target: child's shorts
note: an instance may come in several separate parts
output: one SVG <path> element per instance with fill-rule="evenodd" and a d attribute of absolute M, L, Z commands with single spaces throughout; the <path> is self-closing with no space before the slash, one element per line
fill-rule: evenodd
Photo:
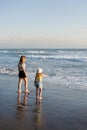
<path fill-rule="evenodd" d="M 44 87 L 43 86 L 42 82 L 40 81 L 36 81 L 35 83 L 35 87 L 40 88 Z"/>

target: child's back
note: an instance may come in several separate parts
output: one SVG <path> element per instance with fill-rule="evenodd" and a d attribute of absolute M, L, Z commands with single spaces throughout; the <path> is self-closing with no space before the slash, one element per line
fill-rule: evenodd
<path fill-rule="evenodd" d="M 36 73 L 36 81 L 42 81 L 42 77 L 43 77 L 42 73 Z"/>

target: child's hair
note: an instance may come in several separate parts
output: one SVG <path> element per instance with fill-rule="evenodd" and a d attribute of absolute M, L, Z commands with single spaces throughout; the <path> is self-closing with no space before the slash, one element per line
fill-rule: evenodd
<path fill-rule="evenodd" d="M 19 62 L 23 63 L 23 60 L 26 59 L 26 56 L 22 56 L 21 55 L 20 60 Z"/>
<path fill-rule="evenodd" d="M 40 68 L 38 68 L 37 71 L 37 73 L 42 73 L 44 71 Z"/>
<path fill-rule="evenodd" d="M 36 80 L 40 81 L 41 78 L 42 80 L 42 75 L 43 77 L 42 73 L 36 73 Z"/>

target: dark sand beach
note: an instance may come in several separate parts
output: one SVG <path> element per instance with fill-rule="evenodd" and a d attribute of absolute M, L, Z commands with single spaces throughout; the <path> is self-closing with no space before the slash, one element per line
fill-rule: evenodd
<path fill-rule="evenodd" d="M 81 91 L 79 90 L 66 88 L 58 86 L 49 86 L 49 84 L 44 83 L 43 94 L 44 99 L 40 101 L 35 99 L 35 88 L 33 84 L 33 81 L 29 81 L 29 86 L 31 93 L 28 95 L 27 95 L 23 93 L 20 95 L 18 95 L 17 90 L 18 77 L 10 76 L 6 76 L 2 75 L 4 76 L 0 76 L 0 130 L 46 130 L 87 130 L 87 91 Z"/>

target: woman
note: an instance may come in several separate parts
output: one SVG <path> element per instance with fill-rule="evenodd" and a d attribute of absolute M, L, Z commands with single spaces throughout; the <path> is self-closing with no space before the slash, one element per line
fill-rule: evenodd
<path fill-rule="evenodd" d="M 19 74 L 18 73 L 19 78 L 18 87 L 18 93 L 19 93 L 23 92 L 21 91 L 22 81 L 24 81 L 25 87 L 25 92 L 28 93 L 29 93 L 28 86 L 28 79 L 27 74 L 25 68 L 26 57 L 25 56 L 21 56 L 18 64 L 18 68 Z"/>

